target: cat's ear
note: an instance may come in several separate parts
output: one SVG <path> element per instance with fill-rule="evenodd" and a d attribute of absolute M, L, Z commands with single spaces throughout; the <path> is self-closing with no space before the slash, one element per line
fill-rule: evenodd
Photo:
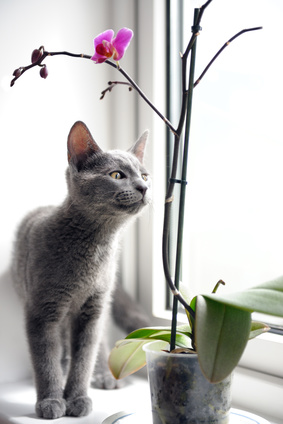
<path fill-rule="evenodd" d="M 149 132 L 147 129 L 140 137 L 132 147 L 129 151 L 132 153 L 139 159 L 140 163 L 143 163 L 144 156 L 146 147 L 146 145 L 148 138 Z"/>
<path fill-rule="evenodd" d="M 72 127 L 69 133 L 68 138 L 67 144 L 68 154 L 68 162 L 72 161 L 76 167 L 80 167 L 90 154 L 96 153 L 103 152 L 94 140 L 89 130 L 85 124 L 81 121 L 77 121 Z"/>

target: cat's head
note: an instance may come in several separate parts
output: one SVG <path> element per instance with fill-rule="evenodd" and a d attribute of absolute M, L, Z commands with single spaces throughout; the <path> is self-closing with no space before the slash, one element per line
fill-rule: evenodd
<path fill-rule="evenodd" d="M 69 167 L 67 171 L 67 178 L 69 193 L 72 202 L 81 208 L 89 214 L 95 214 L 99 213 L 106 216 L 117 217 L 124 215 L 133 215 L 141 211 L 151 200 L 151 179 L 143 164 L 144 153 L 149 132 L 145 132 L 134 144 L 128 151 L 124 151 L 116 150 L 105 152 L 100 148 L 94 140 L 89 130 L 83 122 L 78 121 L 74 124 L 69 133 L 67 146 Z"/>

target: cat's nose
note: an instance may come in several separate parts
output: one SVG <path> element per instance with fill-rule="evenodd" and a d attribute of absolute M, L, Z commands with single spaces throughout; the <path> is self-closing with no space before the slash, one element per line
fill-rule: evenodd
<path fill-rule="evenodd" d="M 136 188 L 142 195 L 144 197 L 146 192 L 148 188 L 145 184 L 139 183 Z"/>

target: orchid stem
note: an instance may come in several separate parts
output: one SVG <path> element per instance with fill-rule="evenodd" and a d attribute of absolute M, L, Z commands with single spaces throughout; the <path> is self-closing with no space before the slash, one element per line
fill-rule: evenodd
<path fill-rule="evenodd" d="M 125 72 L 123 68 L 119 67 L 114 63 L 108 60 L 104 62 L 115 68 L 129 81 L 131 85 L 138 93 L 143 99 L 153 110 L 165 123 L 170 129 L 173 133 L 174 134 L 176 134 L 176 130 L 171 123 L 154 105 L 148 98 L 140 88 L 130 76 Z"/>
<path fill-rule="evenodd" d="M 216 293 L 220 285 L 225 285 L 225 282 L 223 280 L 219 280 L 216 284 L 212 292 L 214 294 Z"/>
<path fill-rule="evenodd" d="M 91 59 L 91 55 L 80 54 L 76 54 L 65 51 L 53 52 L 49 52 L 45 50 L 43 46 L 42 45 L 39 49 L 39 50 L 43 50 L 42 54 L 37 61 L 27 66 L 18 68 L 18 71 L 20 71 L 19 75 L 15 75 L 16 70 L 14 73 L 15 77 L 11 80 L 10 85 L 11 87 L 15 84 L 16 80 L 22 76 L 26 71 L 36 66 L 42 66 L 41 64 L 44 60 L 45 58 L 49 56 L 64 55 L 72 57 L 79 58 Z"/>
<path fill-rule="evenodd" d="M 129 91 L 130 91 L 134 88 L 132 86 L 129 82 L 119 81 L 109 81 L 108 84 L 109 86 L 101 92 L 101 95 L 100 100 L 102 100 L 107 92 L 111 92 L 114 87 L 118 85 L 124 85 L 128 86 Z"/>
<path fill-rule="evenodd" d="M 128 80 L 130 84 L 153 110 L 165 123 L 170 129 L 176 135 L 176 130 L 169 120 L 159 111 L 147 97 L 140 88 L 128 74 L 121 67 L 114 63 L 108 60 L 104 62 L 116 69 Z M 25 72 L 30 69 L 36 66 L 40 66 L 42 62 L 45 58 L 49 56 L 64 55 L 72 57 L 77 58 L 91 59 L 92 56 L 84 54 L 76 54 L 65 51 L 53 52 L 49 52 L 45 50 L 43 46 L 39 48 L 44 50 L 41 57 L 35 62 L 25 67 L 19 67 L 20 74 L 12 79 L 10 86 L 12 87 L 17 79 Z"/>
<path fill-rule="evenodd" d="M 226 47 L 230 45 L 232 41 L 233 41 L 238 37 L 244 33 L 252 31 L 254 31 L 262 29 L 262 27 L 254 27 L 252 28 L 244 29 L 239 32 L 232 37 L 221 47 L 208 64 L 205 68 L 204 70 L 195 82 L 194 85 L 194 87 L 199 84 L 199 83 L 202 79 L 206 73 L 213 63 Z"/>

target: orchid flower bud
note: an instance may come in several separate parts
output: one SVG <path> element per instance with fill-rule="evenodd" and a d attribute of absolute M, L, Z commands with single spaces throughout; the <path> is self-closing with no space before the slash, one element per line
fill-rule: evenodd
<path fill-rule="evenodd" d="M 31 62 L 34 63 L 38 61 L 42 55 L 42 51 L 38 49 L 34 49 L 36 50 L 33 50 L 31 58 Z"/>
<path fill-rule="evenodd" d="M 48 75 L 48 71 L 46 65 L 43 65 L 40 70 L 40 76 L 45 79 L 46 79 Z"/>
<path fill-rule="evenodd" d="M 22 73 L 22 69 L 20 68 L 16 69 L 13 73 L 13 76 L 17 77 L 16 78 L 20 77 Z"/>

